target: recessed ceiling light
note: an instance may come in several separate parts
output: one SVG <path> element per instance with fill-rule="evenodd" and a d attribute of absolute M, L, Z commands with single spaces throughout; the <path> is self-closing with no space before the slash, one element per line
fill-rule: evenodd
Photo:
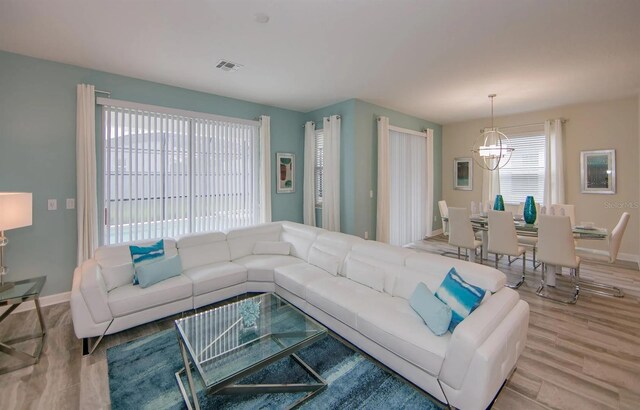
<path fill-rule="evenodd" d="M 268 20 L 270 19 L 268 15 L 264 13 L 257 13 L 255 16 L 255 21 L 259 23 L 265 24 L 270 21 Z"/>

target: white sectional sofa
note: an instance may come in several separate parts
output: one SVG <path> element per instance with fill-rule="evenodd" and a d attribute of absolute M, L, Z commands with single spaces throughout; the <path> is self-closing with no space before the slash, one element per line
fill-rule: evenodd
<path fill-rule="evenodd" d="M 489 405 L 512 370 L 525 345 L 528 326 L 529 308 L 516 292 L 504 287 L 505 275 L 490 267 L 410 250 L 291 222 L 277 222 L 231 231 L 189 235 L 174 240 L 166 238 L 164 242 L 166 255 L 181 255 L 183 274 L 143 289 L 130 283 L 133 273 L 128 244 L 99 248 L 94 259 L 85 262 L 74 271 L 71 305 L 75 333 L 78 338 L 89 338 L 117 332 L 177 313 L 200 307 L 248 292 L 275 292 L 341 336 L 440 400 L 460 409 L 484 409 Z M 408 301 L 418 282 L 423 282 L 435 292 L 452 265 L 466 281 L 489 291 L 480 306 L 451 333 L 436 337 L 412 309 Z M 256 242 L 279 241 L 290 243 L 290 254 L 254 254 Z"/>

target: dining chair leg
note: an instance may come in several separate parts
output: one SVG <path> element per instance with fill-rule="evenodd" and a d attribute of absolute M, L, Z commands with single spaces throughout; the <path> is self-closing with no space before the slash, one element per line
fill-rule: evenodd
<path fill-rule="evenodd" d="M 495 267 L 497 270 L 498 266 L 498 255 L 496 252 L 495 257 Z"/>
<path fill-rule="evenodd" d="M 507 283 L 506 286 L 513 289 L 517 289 L 522 286 L 525 282 L 526 261 L 526 252 L 524 252 L 522 256 L 523 262 L 522 276 L 521 277 L 519 281 L 515 284 L 511 284 Z"/>
<path fill-rule="evenodd" d="M 461 257 L 460 247 L 457 248 L 457 254 L 459 260 Z"/>
<path fill-rule="evenodd" d="M 480 263 L 483 264 L 483 247 L 481 244 L 480 249 Z"/>
<path fill-rule="evenodd" d="M 579 267 L 571 270 L 571 275 L 574 280 L 573 284 L 574 286 L 574 292 L 568 299 L 556 297 L 549 293 L 547 286 L 544 279 L 547 271 L 547 265 L 542 262 L 542 279 L 539 287 L 536 292 L 538 296 L 554 301 L 566 304 L 574 304 L 577 302 L 580 288 L 579 287 Z"/>

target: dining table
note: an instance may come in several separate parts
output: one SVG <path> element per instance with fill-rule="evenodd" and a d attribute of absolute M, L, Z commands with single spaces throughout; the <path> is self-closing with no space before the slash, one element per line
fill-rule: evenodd
<path fill-rule="evenodd" d="M 486 214 L 472 214 L 470 218 L 474 231 L 480 232 L 482 243 L 482 255 L 484 259 L 488 259 L 488 231 L 489 229 L 488 218 Z M 575 239 L 598 240 L 607 240 L 610 234 L 606 228 L 581 226 L 580 225 L 572 226 L 573 235 Z M 538 236 L 538 227 L 537 223 L 530 224 L 526 223 L 522 217 L 516 215 L 514 218 L 514 223 L 517 235 L 536 237 Z M 545 279 L 546 284 L 550 286 L 555 286 L 556 280 L 555 275 L 548 275 Z M 561 267 L 549 267 L 552 272 L 557 272 Z M 443 220 L 448 221 L 448 218 L 443 218 Z"/>

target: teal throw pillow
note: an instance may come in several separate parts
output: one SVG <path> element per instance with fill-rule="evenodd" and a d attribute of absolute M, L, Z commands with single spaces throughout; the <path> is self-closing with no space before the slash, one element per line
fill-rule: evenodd
<path fill-rule="evenodd" d="M 420 281 L 410 298 L 410 305 L 423 320 L 427 326 L 435 335 L 440 336 L 446 333 L 449 327 L 452 317 L 452 311 L 450 307 L 437 298 L 425 284 Z"/>
<path fill-rule="evenodd" d="M 139 266 L 136 270 L 140 287 L 145 288 L 172 277 L 179 276 L 182 271 L 182 266 L 180 257 L 177 255 L 172 257 Z"/>
<path fill-rule="evenodd" d="M 159 240 L 159 241 L 149 246 L 137 246 L 133 245 L 129 246 L 134 268 L 134 272 L 133 285 L 138 285 L 139 281 L 137 275 L 138 268 L 147 264 L 159 261 L 165 258 L 164 245 L 164 240 Z"/>
<path fill-rule="evenodd" d="M 479 306 L 485 295 L 485 290 L 467 283 L 457 272 L 453 266 L 436 292 L 436 297 L 449 306 L 452 310 L 452 318 L 449 329 L 452 333 L 457 325 Z"/>

